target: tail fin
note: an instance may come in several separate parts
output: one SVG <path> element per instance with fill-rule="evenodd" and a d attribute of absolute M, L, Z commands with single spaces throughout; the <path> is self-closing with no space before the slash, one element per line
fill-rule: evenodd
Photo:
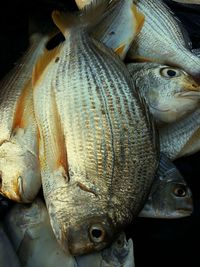
<path fill-rule="evenodd" d="M 60 30 L 65 37 L 67 36 L 69 31 L 73 28 L 77 28 L 78 27 L 83 28 L 87 28 L 88 32 L 89 31 L 99 22 L 100 22 L 102 18 L 103 20 L 104 14 L 108 9 L 110 5 L 109 2 L 111 1 L 107 0 L 95 0 L 90 3 L 90 4 L 85 6 L 80 12 L 72 13 L 66 13 L 55 10 L 52 13 L 52 18 L 55 24 Z"/>

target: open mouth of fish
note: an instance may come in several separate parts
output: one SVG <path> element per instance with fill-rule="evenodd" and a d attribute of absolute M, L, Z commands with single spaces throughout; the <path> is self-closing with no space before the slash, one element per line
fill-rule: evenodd
<path fill-rule="evenodd" d="M 158 107 L 152 106 L 150 103 L 149 105 L 150 107 L 155 110 L 161 112 L 167 112 L 171 110 L 169 108 L 165 109 L 163 107 L 163 109 Z"/>

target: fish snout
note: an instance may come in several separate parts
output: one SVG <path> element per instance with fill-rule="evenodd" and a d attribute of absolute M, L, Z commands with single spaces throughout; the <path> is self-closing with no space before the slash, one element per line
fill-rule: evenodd
<path fill-rule="evenodd" d="M 113 239 L 113 233 L 112 226 L 108 219 L 104 217 L 104 219 L 101 216 L 97 217 L 91 217 L 85 220 L 77 222 L 75 225 L 71 226 L 67 229 L 66 235 L 65 235 L 67 240 L 66 244 L 68 245 L 68 249 L 71 254 L 75 256 L 84 254 L 89 253 L 95 251 L 99 251 L 104 248 L 109 244 L 110 244 Z"/>

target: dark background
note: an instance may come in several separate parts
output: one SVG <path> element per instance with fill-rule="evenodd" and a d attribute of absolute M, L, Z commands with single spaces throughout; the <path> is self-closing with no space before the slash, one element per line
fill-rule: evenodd
<path fill-rule="evenodd" d="M 200 252 L 199 248 L 200 234 L 200 153 L 191 156 L 182 158 L 175 161 L 176 165 L 185 178 L 192 191 L 194 198 L 194 212 L 191 217 L 177 220 L 162 220 L 137 218 L 127 231 L 127 234 L 133 238 L 135 250 L 135 259 L 136 267 L 146 266 L 165 267 L 182 266 L 193 267 L 200 266 Z M 68 0 L 62 1 L 39 0 L 21 1 L 23 0 L 11 1 L 2 1 L 0 21 L 1 19 L 1 32 L 0 36 L 1 52 L 0 57 L 1 61 L 0 68 L 0 72 L 1 78 L 13 67 L 15 62 L 21 57 L 28 46 L 29 26 L 29 18 L 36 18 L 42 26 L 47 22 L 51 24 L 50 13 L 55 8 L 61 8 L 65 7 L 66 9 L 75 10 L 76 6 L 72 1 Z M 166 0 L 167 4 L 171 7 L 182 22 L 190 35 L 194 48 L 200 47 L 200 6 L 194 5 L 184 5 L 173 3 L 169 0 Z M 4 213 L 0 213 L 1 217 Z"/>

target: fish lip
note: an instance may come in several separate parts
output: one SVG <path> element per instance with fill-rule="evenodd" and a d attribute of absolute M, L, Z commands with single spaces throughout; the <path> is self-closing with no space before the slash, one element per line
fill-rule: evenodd
<path fill-rule="evenodd" d="M 153 106 L 150 104 L 149 105 L 151 108 L 160 112 L 167 112 L 171 110 L 169 109 L 163 109 L 157 108 Z"/>
<path fill-rule="evenodd" d="M 183 91 L 181 92 L 177 93 L 176 92 L 175 97 L 187 98 L 188 99 L 195 100 L 200 99 L 200 92 L 194 91 Z"/>

